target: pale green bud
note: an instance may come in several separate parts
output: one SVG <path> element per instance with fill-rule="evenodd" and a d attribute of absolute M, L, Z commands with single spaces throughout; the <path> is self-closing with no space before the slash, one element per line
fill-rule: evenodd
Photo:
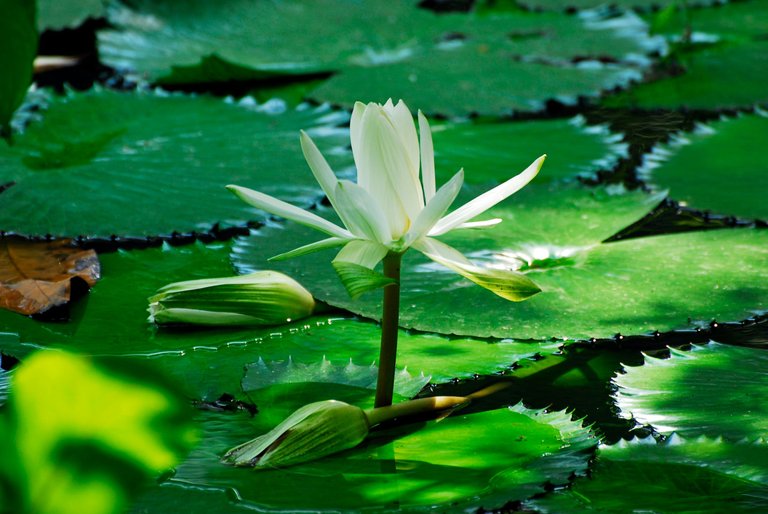
<path fill-rule="evenodd" d="M 248 466 L 260 468 L 282 467 L 309 461 L 356 446 L 365 439 L 369 430 L 368 420 L 363 409 L 338 401 L 330 400 L 309 404 L 299 409 L 268 433 L 234 448 L 228 451 L 222 459 L 223 462 L 239 466 Z"/>
<path fill-rule="evenodd" d="M 441 414 L 440 419 L 469 403 L 471 399 L 464 397 L 441 397 L 423 398 L 404 402 L 390 406 L 365 410 L 336 400 L 323 401 L 309 404 L 299 409 L 268 433 L 229 450 L 222 458 L 222 462 L 233 465 L 265 469 L 288 466 L 313 460 L 357 446 L 367 437 L 370 428 L 381 423 L 428 413 Z"/>
<path fill-rule="evenodd" d="M 314 298 L 304 287 L 290 277 L 274 271 L 260 271 L 242 276 L 195 280 L 173 283 L 162 288 L 149 299 L 149 320 L 159 324 L 238 325 L 278 325 L 311 315 L 315 306 Z"/>

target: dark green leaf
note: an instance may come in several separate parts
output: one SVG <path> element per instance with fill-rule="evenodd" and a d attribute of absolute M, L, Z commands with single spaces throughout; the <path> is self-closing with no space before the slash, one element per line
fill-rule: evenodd
<path fill-rule="evenodd" d="M 527 504 L 543 514 L 564 514 L 577 512 L 627 513 L 629 508 L 636 512 L 691 513 L 709 514 L 762 512 L 768 508 L 768 483 L 765 463 L 768 458 L 768 447 L 764 441 L 756 443 L 728 443 L 721 440 L 700 438 L 687 440 L 675 436 L 665 443 L 655 444 L 652 439 L 623 441 L 616 445 L 600 447 L 597 461 L 590 479 L 577 479 L 572 488 L 551 494 Z"/>
<path fill-rule="evenodd" d="M 100 54 L 110 66 L 134 71 L 155 81 L 168 83 L 220 81 L 234 79 L 260 79 L 288 75 L 341 72 L 308 96 L 349 106 L 355 99 L 383 101 L 390 97 L 403 99 L 426 112 L 451 115 L 481 112 L 496 115 L 514 110 L 540 110 L 546 100 L 554 99 L 573 104 L 580 96 L 591 96 L 640 76 L 638 70 L 649 61 L 643 56 L 659 46 L 647 36 L 647 25 L 630 14 L 616 20 L 586 19 L 559 14 L 518 11 L 485 15 L 436 14 L 417 7 L 413 0 L 401 0 L 385 3 L 324 0 L 306 3 L 277 3 L 228 0 L 226 10 L 202 0 L 126 1 L 111 8 L 109 18 L 118 29 L 99 33 Z M 596 61 L 606 57 L 621 64 L 605 68 Z M 589 57 L 591 64 L 575 64 Z M 529 79 L 536 79 L 537 87 L 530 86 Z"/>
<path fill-rule="evenodd" d="M 658 359 L 646 355 L 644 366 L 625 368 L 626 373 L 618 375 L 613 382 L 619 387 L 615 397 L 623 416 L 631 417 L 643 424 L 650 424 L 658 431 L 665 434 L 674 432 L 686 436 L 706 435 L 712 437 L 723 436 L 735 441 L 744 438 L 752 440 L 765 436 L 768 431 L 768 376 L 763 372 L 768 364 L 768 351 L 710 343 L 705 346 L 695 346 L 689 351 L 672 350 L 670 359 Z"/>
<path fill-rule="evenodd" d="M 599 125 L 587 126 L 581 116 L 567 120 L 529 120 L 510 123 L 460 123 L 448 124 L 432 123 L 437 183 L 447 182 L 460 168 L 465 170 L 465 183 L 479 185 L 505 181 L 523 170 L 535 159 L 543 154 L 547 154 L 547 158 L 534 183 L 538 184 L 567 179 L 573 179 L 577 176 L 592 177 L 598 170 L 611 170 L 627 151 L 626 144 L 621 143 L 621 135 L 612 133 L 604 126 Z"/>
<path fill-rule="evenodd" d="M 365 509 L 409 511 L 418 512 L 500 507 L 508 501 L 526 498 L 540 491 L 546 481 L 556 484 L 564 483 L 571 473 L 581 474 L 585 469 L 595 440 L 589 431 L 562 412 L 545 413 L 518 407 L 468 415 L 456 414 L 437 423 L 406 425 L 399 429 L 375 432 L 360 447 L 314 462 L 286 469 L 254 473 L 250 470 L 212 465 L 213 457 L 230 447 L 256 435 L 262 430 L 259 420 L 253 420 L 258 426 L 249 429 L 245 420 L 208 416 L 204 425 L 206 437 L 200 448 L 179 469 L 172 485 L 182 488 L 204 488 L 211 492 L 235 489 L 243 507 L 268 509 L 349 512 Z M 351 389 L 338 389 L 339 400 L 353 403 L 354 393 Z M 222 501 L 212 494 L 209 501 Z M 304 401 L 315 400 L 311 393 Z"/>
<path fill-rule="evenodd" d="M 673 61 L 678 61 L 680 66 L 673 67 L 669 76 L 655 81 L 641 84 L 604 101 L 604 105 L 611 107 L 636 107 L 648 109 L 661 108 L 721 109 L 750 107 L 755 104 L 768 102 L 768 92 L 764 86 L 766 75 L 760 71 L 768 68 L 768 4 L 764 2 L 732 2 L 716 8 L 678 10 L 678 15 L 664 29 L 671 41 L 678 41 L 692 31 L 692 44 L 679 43 L 672 54 Z"/>
<path fill-rule="evenodd" d="M 105 14 L 104 7 L 104 0 L 37 0 L 38 10 L 38 18 L 37 25 L 40 30 L 58 30 L 72 28 L 76 28 L 88 19 L 95 19 L 101 17 Z"/>
<path fill-rule="evenodd" d="M 214 227 L 243 226 L 248 220 L 263 219 L 263 213 L 245 206 L 224 189 L 227 184 L 236 183 L 285 197 L 305 207 L 318 199 L 321 194 L 300 152 L 299 129 L 307 129 L 330 158 L 339 153 L 331 149 L 348 143 L 347 130 L 334 127 L 347 121 L 347 113 L 329 111 L 328 107 L 288 110 L 278 101 L 258 106 L 248 98 L 236 104 L 205 96 L 194 97 L 144 92 L 121 93 L 97 88 L 86 93 L 70 93 L 63 97 L 50 97 L 42 118 L 32 122 L 17 138 L 14 147 L 0 143 L 0 184 L 14 183 L 0 194 L 0 230 L 28 235 L 143 236 L 210 230 Z M 341 158 L 332 159 L 332 165 L 341 170 L 352 158 L 344 151 Z"/>
<path fill-rule="evenodd" d="M 768 162 L 756 151 L 768 138 L 768 115 L 761 112 L 699 126 L 692 134 L 680 134 L 669 144 L 658 146 L 645 160 L 644 171 L 646 178 L 658 188 L 668 190 L 670 197 L 696 209 L 713 211 L 719 214 L 751 218 L 768 219 L 768 204 L 765 200 L 765 195 L 768 190 Z"/>

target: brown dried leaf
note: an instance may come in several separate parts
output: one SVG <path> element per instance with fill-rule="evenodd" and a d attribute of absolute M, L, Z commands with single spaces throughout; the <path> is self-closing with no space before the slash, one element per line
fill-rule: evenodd
<path fill-rule="evenodd" d="M 83 250 L 72 245 L 71 240 L 65 239 L 42 242 L 34 242 L 16 238 L 1 238 L 0 243 L 0 307 L 26 315 L 42 313 L 53 307 L 70 302 L 71 282 L 74 278 L 81 279 L 90 287 L 100 278 L 100 265 L 96 252 L 92 250 Z"/>

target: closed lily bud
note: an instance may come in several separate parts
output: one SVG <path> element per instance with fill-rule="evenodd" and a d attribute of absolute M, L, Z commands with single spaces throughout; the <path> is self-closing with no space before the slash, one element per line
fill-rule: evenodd
<path fill-rule="evenodd" d="M 173 283 L 162 288 L 149 299 L 149 320 L 158 324 L 235 325 L 278 325 L 311 315 L 315 306 L 314 298 L 304 287 L 290 277 L 274 271 L 260 271 L 241 276 L 195 280 Z"/>
<path fill-rule="evenodd" d="M 364 410 L 340 401 L 329 400 L 310 404 L 299 409 L 268 433 L 232 449 L 225 454 L 221 461 L 238 466 L 249 466 L 257 468 L 282 467 L 312 460 L 356 446 L 365 439 L 370 428 Z"/>
<path fill-rule="evenodd" d="M 430 397 L 405 402 L 385 407 L 365 410 L 336 400 L 330 400 L 313 403 L 300 408 L 268 433 L 229 450 L 222 458 L 222 462 L 233 465 L 261 469 L 284 467 L 310 461 L 357 446 L 367 437 L 370 428 L 384 422 L 430 413 L 447 414 L 470 403 L 470 399 L 465 397 Z"/>

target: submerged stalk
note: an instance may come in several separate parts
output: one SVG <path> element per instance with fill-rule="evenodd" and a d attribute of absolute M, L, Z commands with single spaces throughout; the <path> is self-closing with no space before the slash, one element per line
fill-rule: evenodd
<path fill-rule="evenodd" d="M 400 270 L 402 253 L 390 252 L 383 260 L 383 272 L 386 277 L 394 280 L 394 284 L 384 286 L 381 329 L 381 339 L 378 375 L 374 408 L 384 407 L 392 405 L 397 347 L 399 316 L 400 286 Z"/>

